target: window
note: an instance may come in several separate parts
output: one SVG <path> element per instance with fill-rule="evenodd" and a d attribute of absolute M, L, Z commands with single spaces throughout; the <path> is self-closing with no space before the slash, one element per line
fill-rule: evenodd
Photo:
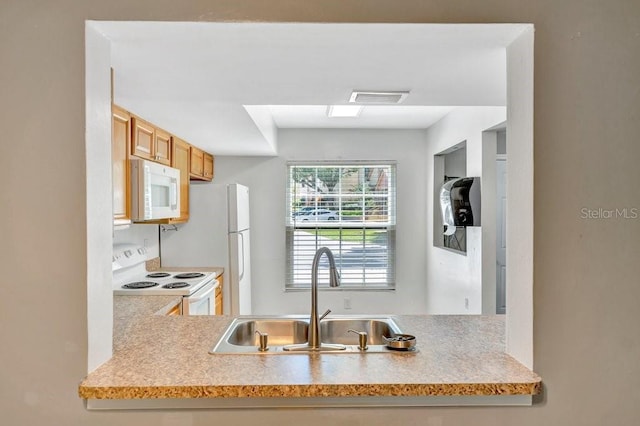
<path fill-rule="evenodd" d="M 395 164 L 390 162 L 380 163 L 373 162 L 325 163 L 288 163 L 287 206 L 286 210 L 287 268 L 286 290 L 307 289 L 311 281 L 311 266 L 316 250 L 324 246 L 332 250 L 341 278 L 341 288 L 375 290 L 387 290 L 395 288 L 395 214 L 396 206 L 395 193 Z M 320 261 L 318 275 L 320 287 L 328 287 L 328 262 L 324 256 Z"/>

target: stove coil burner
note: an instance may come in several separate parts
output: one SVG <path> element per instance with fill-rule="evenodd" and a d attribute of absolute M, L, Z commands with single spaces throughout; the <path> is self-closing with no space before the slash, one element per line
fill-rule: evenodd
<path fill-rule="evenodd" d="M 141 289 L 154 287 L 159 285 L 158 283 L 149 281 L 142 281 L 138 282 L 134 282 L 123 285 L 122 288 L 129 289 Z"/>
<path fill-rule="evenodd" d="M 188 287 L 190 286 L 190 284 L 186 282 L 176 282 L 172 283 L 169 283 L 162 286 L 162 288 L 169 289 L 176 289 Z"/>
<path fill-rule="evenodd" d="M 181 279 L 190 279 L 204 277 L 205 275 L 204 273 L 192 272 L 188 273 L 183 273 L 175 275 L 174 278 Z"/>
<path fill-rule="evenodd" d="M 165 272 L 157 272 L 146 275 L 146 277 L 151 278 L 162 278 L 170 276 L 172 274 Z"/>

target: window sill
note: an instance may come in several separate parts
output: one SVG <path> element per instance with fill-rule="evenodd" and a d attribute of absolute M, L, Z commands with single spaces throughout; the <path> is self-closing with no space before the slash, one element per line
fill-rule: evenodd
<path fill-rule="evenodd" d="M 394 292 L 397 288 L 372 288 L 354 287 L 342 286 L 336 288 L 326 287 L 318 287 L 318 291 L 337 292 L 347 291 L 366 292 Z M 305 292 L 309 292 L 311 289 L 310 285 L 309 287 L 291 288 L 285 288 L 284 291 L 286 293 Z"/>

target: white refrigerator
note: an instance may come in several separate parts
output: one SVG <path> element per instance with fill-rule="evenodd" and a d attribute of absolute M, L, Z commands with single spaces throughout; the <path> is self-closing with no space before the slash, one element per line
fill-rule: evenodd
<path fill-rule="evenodd" d="M 160 233 L 160 255 L 162 268 L 179 267 L 200 267 L 221 266 L 225 268 L 223 280 L 223 313 L 234 315 L 248 315 L 252 313 L 251 302 L 250 226 L 249 215 L 249 188 L 239 184 L 226 185 L 206 183 L 191 183 L 189 197 L 190 203 L 188 223 L 177 225 L 177 231 L 165 227 Z"/>

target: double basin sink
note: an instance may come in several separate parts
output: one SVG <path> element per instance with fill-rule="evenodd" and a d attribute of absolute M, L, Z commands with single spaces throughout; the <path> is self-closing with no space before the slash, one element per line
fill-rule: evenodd
<path fill-rule="evenodd" d="M 275 317 L 253 316 L 251 317 L 240 317 L 233 320 L 217 343 L 209 353 L 216 354 L 290 354 L 301 353 L 284 350 L 285 345 L 303 344 L 307 343 L 309 335 L 309 316 L 281 316 Z M 322 351 L 333 353 L 386 353 L 394 352 L 387 347 L 384 337 L 391 337 L 402 332 L 393 319 L 388 316 L 338 316 L 323 319 L 320 323 L 320 336 L 323 344 L 335 344 L 344 345 L 345 349 L 340 350 Z M 362 349 L 359 345 L 359 335 L 349 330 L 367 333 L 367 350 Z M 267 336 L 266 349 L 260 350 L 260 335 Z"/>

